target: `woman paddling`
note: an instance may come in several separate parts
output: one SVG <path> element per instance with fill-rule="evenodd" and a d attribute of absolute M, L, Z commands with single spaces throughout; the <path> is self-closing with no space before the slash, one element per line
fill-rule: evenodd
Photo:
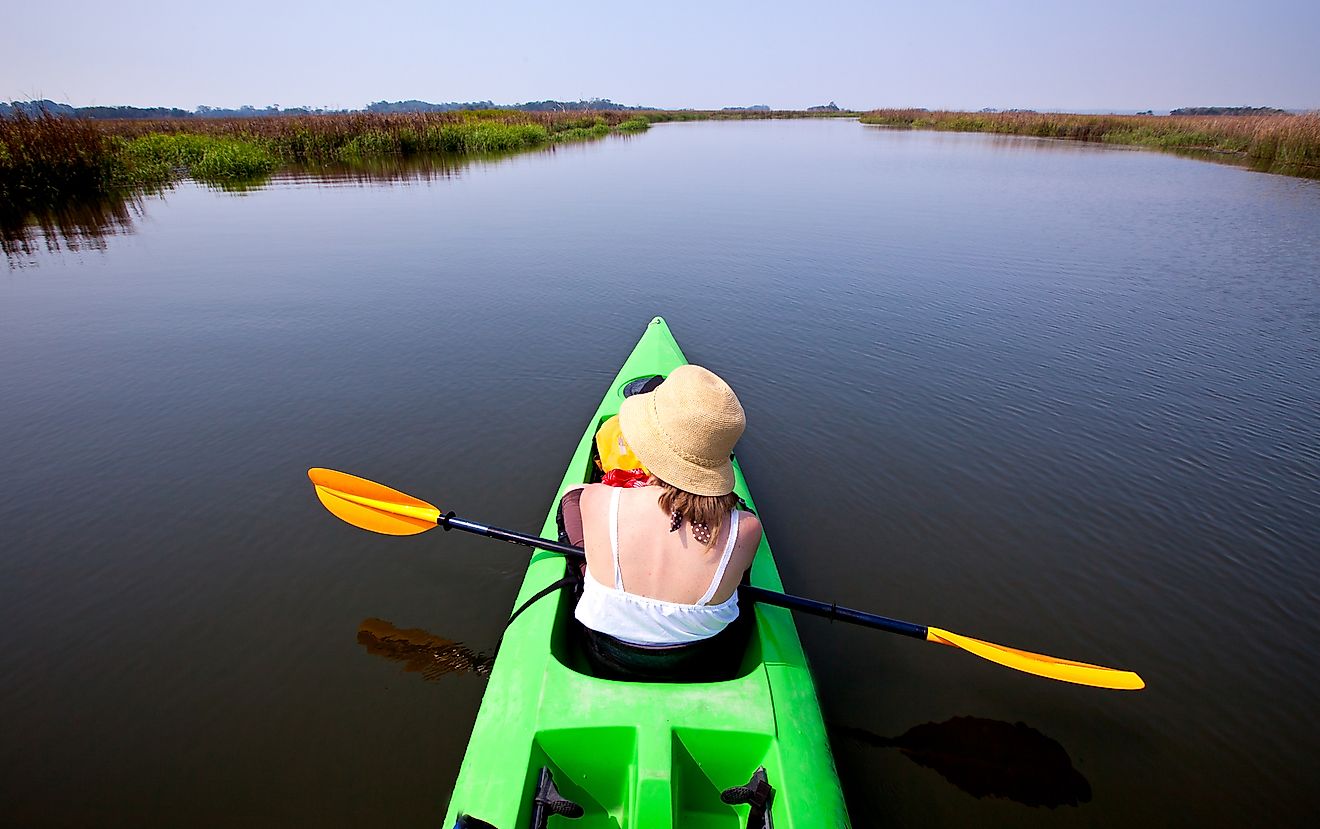
<path fill-rule="evenodd" d="M 624 488 L 595 484 L 569 491 L 562 500 L 565 530 L 571 542 L 586 549 L 585 583 L 574 615 L 580 624 L 587 656 L 598 673 L 616 678 L 682 681 L 725 678 L 737 671 L 745 631 L 733 622 L 739 618 L 737 588 L 761 541 L 761 527 L 754 514 L 737 509 L 731 451 L 745 428 L 745 414 L 733 390 L 714 373 L 693 364 L 677 367 L 658 388 L 626 398 L 618 415 L 623 438 L 649 475 L 646 487 Z"/>

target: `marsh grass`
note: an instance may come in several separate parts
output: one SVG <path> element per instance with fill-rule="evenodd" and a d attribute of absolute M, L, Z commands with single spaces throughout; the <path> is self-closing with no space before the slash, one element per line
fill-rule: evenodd
<path fill-rule="evenodd" d="M 43 114 L 34 118 L 17 112 L 12 118 L 0 119 L 0 210 L 8 212 L 18 209 L 20 205 L 57 203 L 65 193 L 103 194 L 112 189 L 117 170 L 116 160 L 118 144 L 114 139 L 90 123 Z"/>
<path fill-rule="evenodd" d="M 1142 146 L 1245 162 L 1256 169 L 1308 177 L 1320 177 L 1320 115 L 1206 116 L 1077 115 L 1033 112 L 981 113 L 891 109 L 868 112 L 859 119 L 864 123 L 938 130 L 1008 134 Z"/>
<path fill-rule="evenodd" d="M 403 114 L 360 113 L 348 115 L 258 118 L 89 121 L 44 114 L 0 119 L 0 196 L 9 225 L 31 211 L 57 207 L 71 199 L 96 197 L 116 192 L 160 190 L 185 177 L 228 188 L 258 183 L 280 168 L 361 163 L 370 159 L 441 154 L 464 156 L 515 152 L 553 143 L 599 138 L 628 123 L 627 131 L 639 130 L 646 121 L 634 113 L 529 112 L 496 110 Z"/>
<path fill-rule="evenodd" d="M 237 138 L 182 134 L 153 134 L 125 141 L 120 154 L 127 184 L 162 184 L 177 174 L 185 174 L 203 182 L 216 183 L 261 179 L 274 170 L 279 162 L 262 145 Z"/>

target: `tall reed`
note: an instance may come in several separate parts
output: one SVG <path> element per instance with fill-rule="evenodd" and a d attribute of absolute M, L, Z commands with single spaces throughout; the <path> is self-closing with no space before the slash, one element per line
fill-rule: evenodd
<path fill-rule="evenodd" d="M 59 117 L 46 113 L 33 117 L 16 111 L 11 117 L 0 119 L 0 209 L 8 213 L 27 205 L 55 204 L 68 193 L 103 194 L 112 187 L 116 175 L 119 144 L 108 134 L 89 122 Z"/>

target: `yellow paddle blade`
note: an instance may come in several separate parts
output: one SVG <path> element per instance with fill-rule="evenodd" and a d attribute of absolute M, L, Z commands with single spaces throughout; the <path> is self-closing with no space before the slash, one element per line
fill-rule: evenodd
<path fill-rule="evenodd" d="M 1053 679 L 1101 688 L 1121 690 L 1137 690 L 1145 687 L 1144 681 L 1135 673 L 1028 652 L 964 636 L 929 626 L 927 636 L 928 641 L 955 646 L 988 660 L 1017 670 Z"/>
<path fill-rule="evenodd" d="M 439 510 L 430 504 L 380 484 L 345 473 L 323 468 L 312 468 L 307 472 L 319 499 L 330 512 L 346 522 L 366 530 L 389 535 L 412 535 L 434 528 L 439 518 Z"/>

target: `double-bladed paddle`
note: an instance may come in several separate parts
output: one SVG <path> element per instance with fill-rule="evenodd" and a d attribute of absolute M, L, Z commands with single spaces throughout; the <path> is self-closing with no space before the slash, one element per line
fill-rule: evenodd
<path fill-rule="evenodd" d="M 338 471 L 314 467 L 307 472 L 323 505 L 338 518 L 363 529 L 390 535 L 413 535 L 441 526 L 578 558 L 585 556 L 581 548 L 514 531 L 496 528 L 441 512 L 435 506 L 378 483 Z M 766 604 L 956 647 L 985 659 L 1016 670 L 1058 680 L 1107 689 L 1138 690 L 1146 685 L 1136 673 L 1029 652 L 969 637 L 935 627 L 920 625 L 744 584 L 740 589 L 747 598 Z"/>

